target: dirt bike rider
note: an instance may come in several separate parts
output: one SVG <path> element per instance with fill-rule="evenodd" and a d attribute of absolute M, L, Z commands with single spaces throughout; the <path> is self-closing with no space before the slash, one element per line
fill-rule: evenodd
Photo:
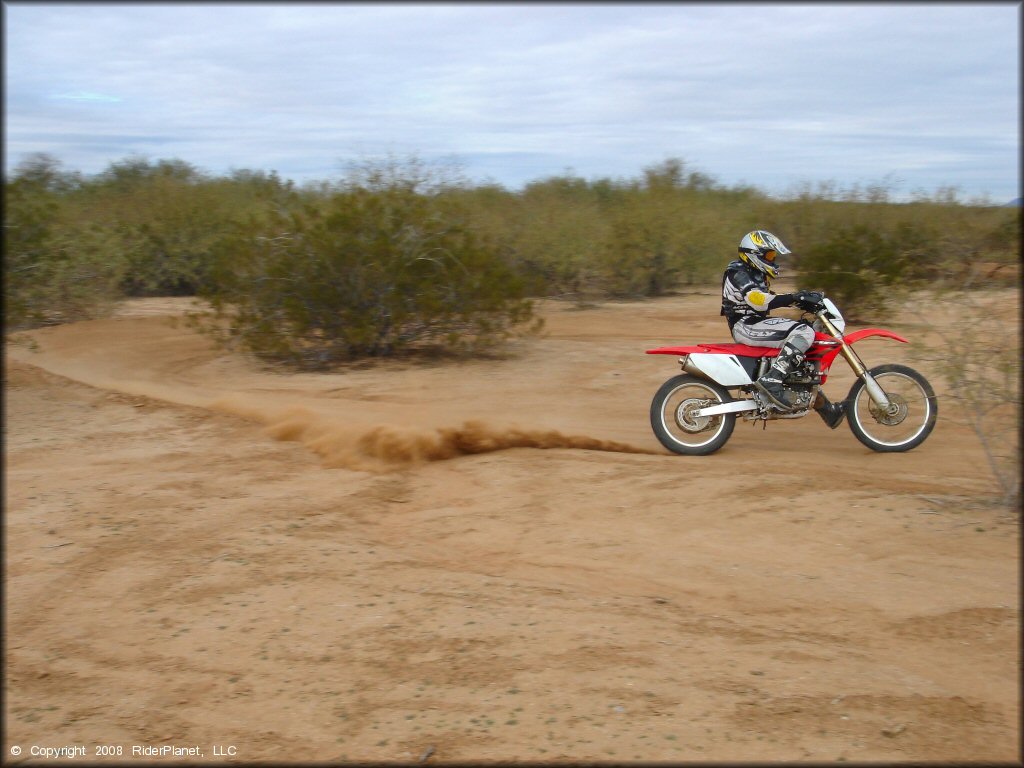
<path fill-rule="evenodd" d="M 721 315 L 726 316 L 732 337 L 736 342 L 753 346 L 780 348 L 780 352 L 770 368 L 754 384 L 769 400 L 784 411 L 793 411 L 796 404 L 790 400 L 783 384 L 785 376 L 801 364 L 814 339 L 814 329 L 806 321 L 768 316 L 772 309 L 795 306 L 805 311 L 813 311 L 820 307 L 823 297 L 820 292 L 800 291 L 790 294 L 775 294 L 770 291 L 771 280 L 780 276 L 781 270 L 775 263 L 778 256 L 791 253 L 777 236 L 764 230 L 754 230 L 744 236 L 738 247 L 739 258 L 728 265 L 723 275 Z M 830 403 L 820 390 L 813 406 L 828 426 L 834 429 L 843 421 L 845 410 L 840 403 Z"/>

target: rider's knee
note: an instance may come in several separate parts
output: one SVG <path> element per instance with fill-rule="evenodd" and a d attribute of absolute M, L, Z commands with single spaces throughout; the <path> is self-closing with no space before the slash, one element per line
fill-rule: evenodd
<path fill-rule="evenodd" d="M 812 346 L 814 339 L 814 332 L 812 328 L 805 324 L 801 323 L 793 328 L 787 338 L 787 342 L 789 342 L 801 352 L 805 352 Z"/>

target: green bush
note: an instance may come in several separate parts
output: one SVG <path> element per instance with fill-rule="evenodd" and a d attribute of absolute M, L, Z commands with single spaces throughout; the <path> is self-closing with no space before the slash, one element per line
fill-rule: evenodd
<path fill-rule="evenodd" d="M 188 164 L 178 160 L 153 163 L 143 158 L 130 158 L 109 166 L 107 170 L 93 179 L 69 202 L 82 216 L 103 224 L 118 235 L 120 248 L 127 262 L 120 290 L 129 296 L 192 295 L 207 281 L 213 248 L 235 218 L 254 213 L 260 204 L 254 200 L 252 191 L 267 187 L 268 180 L 255 175 L 236 172 L 230 184 L 209 177 Z"/>
<path fill-rule="evenodd" d="M 560 176 L 529 184 L 513 201 L 505 201 L 506 223 L 499 235 L 503 238 L 511 258 L 522 273 L 531 276 L 531 289 L 539 295 L 563 297 L 585 302 L 603 293 L 597 256 L 607 236 L 608 225 L 600 206 L 585 180 L 571 176 Z"/>
<path fill-rule="evenodd" d="M 660 214 L 659 209 L 648 206 L 632 205 L 618 211 L 612 222 L 610 235 L 603 246 L 604 289 L 610 296 L 627 297 L 655 297 L 663 295 L 676 286 L 681 274 L 685 255 L 680 229 L 669 217 Z"/>
<path fill-rule="evenodd" d="M 26 162 L 11 181 L 5 183 L 3 244 L 4 258 L 4 331 L 91 318 L 103 313 L 119 295 L 117 287 L 124 272 L 124 264 L 111 246 L 110 232 L 95 224 L 69 217 L 62 201 L 76 183 L 74 177 L 60 173 L 53 158 L 38 156 Z"/>
<path fill-rule="evenodd" d="M 9 327 L 65 321 L 95 315 L 117 297 L 198 293 L 219 298 L 226 309 L 230 291 L 242 296 L 256 293 L 252 280 L 277 268 L 281 275 L 261 277 L 262 305 L 290 306 L 295 298 L 270 299 L 272 289 L 288 293 L 292 277 L 335 279 L 338 306 L 356 306 L 375 291 L 387 297 L 412 285 L 415 295 L 384 310 L 377 327 L 403 325 L 351 346 L 376 354 L 456 333 L 462 344 L 474 336 L 488 337 L 483 318 L 502 318 L 505 309 L 476 311 L 506 301 L 509 314 L 528 296 L 572 298 L 578 301 L 666 295 L 684 286 L 716 284 L 744 232 L 767 227 L 791 247 L 804 284 L 825 289 L 852 312 L 875 313 L 903 286 L 922 277 L 953 288 L 996 277 L 1006 282 L 1016 279 L 1021 229 L 1021 209 L 958 201 L 949 190 L 895 204 L 885 183 L 843 190 L 833 183 L 807 184 L 785 197 L 770 197 L 749 186 L 725 187 L 675 158 L 644 168 L 635 178 L 587 180 L 568 173 L 534 181 L 518 192 L 493 184 L 474 185 L 451 173 L 438 182 L 438 169 L 413 159 L 364 164 L 343 183 L 313 182 L 300 188 L 262 171 L 238 171 L 216 178 L 180 160 L 124 159 L 92 178 L 62 171 L 57 160 L 41 154 L 24 162 L 5 183 L 5 321 Z M 416 256 L 395 232 L 405 227 L 424 248 L 441 247 L 446 255 Z M 418 312 L 438 318 L 414 333 Z M 352 263 L 322 254 L 343 247 Z M 496 338 L 520 323 L 501 320 Z M 364 281 L 362 292 L 344 287 L 346 279 Z M 455 294 L 475 320 L 461 319 Z M 312 338 L 331 336 L 325 319 Z M 319 254 L 309 264 L 299 263 L 299 252 Z M 429 272 L 440 284 L 423 291 Z M 275 334 L 268 331 L 255 346 L 268 345 Z M 310 350 L 324 342 L 306 340 Z"/>
<path fill-rule="evenodd" d="M 851 319 L 884 312 L 894 299 L 934 270 L 934 260 L 930 261 L 927 235 L 913 223 L 901 222 L 888 232 L 863 224 L 835 229 L 827 240 L 813 244 L 800 252 L 798 263 L 802 285 L 823 291 L 838 304 Z"/>
<path fill-rule="evenodd" d="M 532 319 L 533 306 L 524 296 L 522 280 L 499 258 L 496 250 L 480 240 L 459 220 L 459 215 L 436 196 L 419 194 L 413 189 L 394 185 L 381 189 L 356 188 L 338 192 L 293 214 L 280 214 L 265 223 L 251 222 L 220 242 L 210 288 L 199 293 L 211 301 L 215 313 L 199 323 L 201 328 L 236 342 L 263 359 L 314 369 L 361 357 L 389 355 L 415 347 L 439 346 L 447 350 L 480 349 L 501 341 Z"/>

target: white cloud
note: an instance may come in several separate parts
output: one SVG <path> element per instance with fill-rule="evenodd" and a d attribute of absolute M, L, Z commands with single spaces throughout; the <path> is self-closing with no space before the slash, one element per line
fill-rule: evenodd
<path fill-rule="evenodd" d="M 1012 4 L 808 5 L 281 4 L 53 5 L 7 3 L 7 158 L 12 165 L 26 152 L 43 148 L 77 169 L 92 173 L 131 153 L 180 158 L 215 172 L 234 167 L 273 169 L 293 178 L 326 178 L 337 173 L 342 158 L 388 150 L 464 157 L 468 174 L 515 185 L 572 167 L 583 176 L 637 175 L 644 165 L 675 155 L 726 183 L 745 182 L 767 187 L 786 179 L 865 181 L 896 172 L 907 177 L 907 188 L 961 185 L 968 192 L 1015 198 L 1018 187 L 1019 7 Z"/>
<path fill-rule="evenodd" d="M 110 103 L 116 103 L 122 100 L 118 97 L 105 94 L 84 91 L 79 91 L 72 93 L 66 93 L 54 94 L 49 97 L 53 99 L 76 101 Z"/>

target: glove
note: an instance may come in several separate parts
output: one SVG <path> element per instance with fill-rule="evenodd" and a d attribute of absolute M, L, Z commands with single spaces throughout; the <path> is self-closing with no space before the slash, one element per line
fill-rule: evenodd
<path fill-rule="evenodd" d="M 794 303 L 799 309 L 809 312 L 814 312 L 821 308 L 824 298 L 824 293 L 817 291 L 810 291 L 802 290 L 794 294 Z"/>

